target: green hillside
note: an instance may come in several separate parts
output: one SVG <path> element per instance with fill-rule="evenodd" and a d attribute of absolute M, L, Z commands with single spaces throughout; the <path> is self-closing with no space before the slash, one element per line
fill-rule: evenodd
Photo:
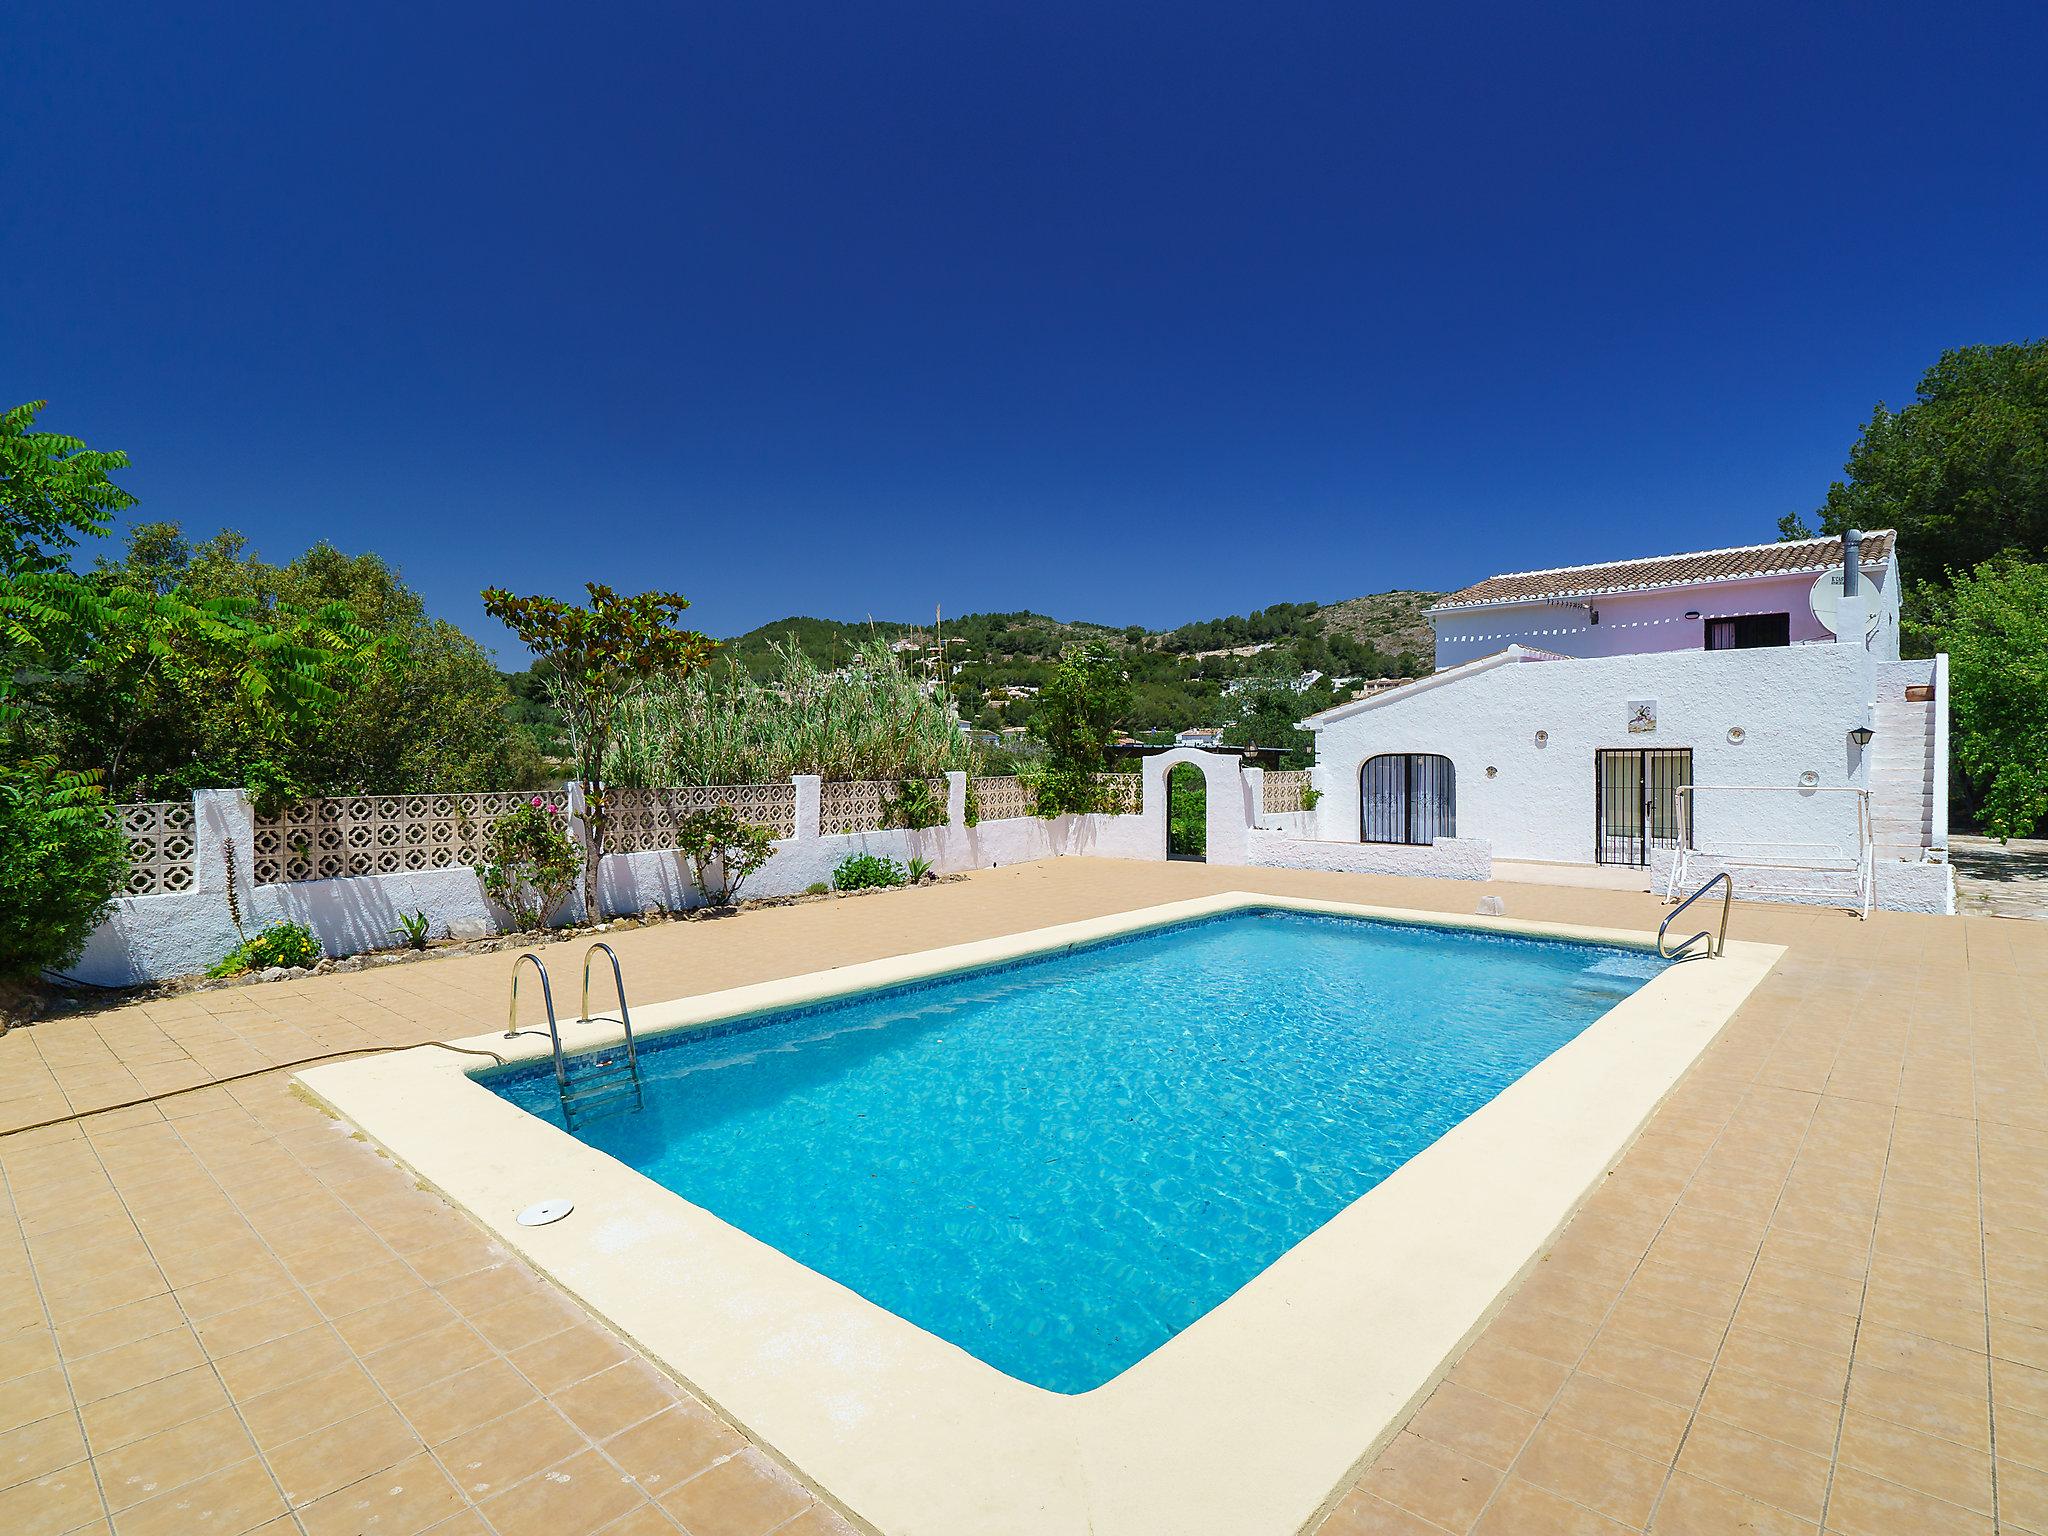
<path fill-rule="evenodd" d="M 1425 674 L 1434 661 L 1430 630 L 1422 611 L 1436 594 L 1401 590 L 1332 604 L 1294 603 L 1159 630 L 1057 619 L 1030 611 L 963 615 L 943 621 L 944 680 L 964 719 L 984 728 L 1030 726 L 1033 690 L 1042 685 L 1062 647 L 1079 639 L 1097 639 L 1123 652 L 1134 686 L 1133 731 L 1170 730 L 1196 725 L 1225 724 L 1242 711 L 1245 694 L 1314 672 L 1325 675 L 1303 698 L 1319 707 L 1350 691 L 1335 680 Z M 838 664 L 868 636 L 916 644 L 905 659 L 936 669 L 940 636 L 932 627 L 893 620 L 849 622 L 794 616 L 760 626 L 725 643 L 726 653 L 758 674 L 771 670 L 774 644 L 792 640 L 821 664 Z"/>
<path fill-rule="evenodd" d="M 1206 725 L 1226 727 L 1234 740 L 1296 748 L 1306 745 L 1291 722 L 1352 695 L 1360 679 L 1427 674 L 1433 666 L 1433 637 L 1422 612 L 1437 594 L 1403 589 L 1329 604 L 1289 603 L 1162 630 L 1065 620 L 1027 611 L 945 617 L 943 631 L 898 619 L 850 621 L 803 616 L 779 619 L 722 642 L 720 654 L 764 678 L 775 672 L 775 648 L 793 642 L 822 666 L 842 665 L 862 642 L 876 637 L 900 644 L 906 665 L 941 679 L 962 720 L 986 731 L 1030 729 L 1037 692 L 1064 646 L 1086 638 L 1109 644 L 1123 656 L 1132 684 L 1133 705 L 1126 728 L 1143 735 Z M 508 673 L 517 718 L 547 749 L 559 750 L 559 728 L 536 677 Z"/>

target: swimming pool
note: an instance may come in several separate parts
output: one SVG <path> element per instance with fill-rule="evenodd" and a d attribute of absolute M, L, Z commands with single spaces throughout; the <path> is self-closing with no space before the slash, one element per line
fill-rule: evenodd
<path fill-rule="evenodd" d="M 653 1038 L 642 1050 L 645 1109 L 576 1125 L 578 1138 L 852 1291 L 1021 1381 L 1063 1394 L 1087 1393 L 1151 1354 L 1659 973 L 1663 965 L 1638 949 L 1252 906 L 977 969 Z M 559 1126 L 553 1071 L 540 1063 L 478 1078 L 495 1093 Z"/>

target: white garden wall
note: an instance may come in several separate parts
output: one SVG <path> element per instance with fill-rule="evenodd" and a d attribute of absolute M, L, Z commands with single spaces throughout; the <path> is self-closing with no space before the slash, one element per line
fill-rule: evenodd
<path fill-rule="evenodd" d="M 230 868 L 244 932 L 252 933 L 281 918 L 304 923 L 332 957 L 349 955 L 397 943 L 400 914 L 426 912 L 433 937 L 482 937 L 505 928 L 507 916 L 484 892 L 476 872 L 467 865 L 276 884 L 253 883 L 255 821 L 248 799 L 239 790 L 195 794 L 191 887 L 184 890 L 119 898 L 68 975 L 98 985 L 130 985 L 204 971 L 240 941 L 228 904 Z M 1166 773 L 1178 763 L 1194 763 L 1207 778 L 1210 859 L 1243 866 L 1256 796 L 1235 755 L 1178 750 L 1146 760 L 1141 771 L 1143 809 L 1135 814 L 1002 819 L 966 826 L 966 776 L 949 774 L 948 824 L 918 831 L 884 830 L 821 836 L 819 780 L 797 779 L 795 836 L 777 841 L 772 859 L 746 883 L 744 896 L 794 895 L 831 880 L 833 870 L 849 853 L 872 853 L 903 862 L 921 856 L 943 873 L 1071 855 L 1164 860 L 1166 853 Z M 681 857 L 672 851 L 607 854 L 598 872 L 598 901 L 605 916 L 692 908 L 704 900 Z M 581 918 L 580 900 L 572 895 L 556 917 L 564 922 Z"/>
<path fill-rule="evenodd" d="M 1338 872 L 1484 881 L 1492 878 L 1491 846 L 1481 838 L 1439 838 L 1427 846 L 1314 840 L 1260 827 L 1249 838 L 1249 862 L 1252 866 L 1307 869 Z"/>

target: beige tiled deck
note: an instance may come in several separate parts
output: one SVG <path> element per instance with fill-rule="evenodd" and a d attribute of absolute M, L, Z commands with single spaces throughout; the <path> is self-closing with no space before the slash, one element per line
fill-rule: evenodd
<path fill-rule="evenodd" d="M 1323 1534 L 1614 1532 L 2048 1532 L 2048 1072 L 2041 1055 L 2048 926 L 1983 918 L 1947 920 L 1739 907 L 1734 932 L 1791 949 L 1502 1314 L 1334 1507 Z M 778 1465 L 371 1149 L 295 1098 L 277 1071 L 0 1137 L 0 1532 L 520 1533 L 820 1536 L 849 1527 Z M 17 1126 L 336 1051 L 475 1033 L 500 1017 L 510 954 L 439 961 L 132 1006 L 0 1037 L 0 1126 Z M 648 1001 L 1234 887 L 1467 912 L 1481 891 L 1472 885 L 1062 859 L 917 890 L 618 935 L 634 996 Z M 1603 890 L 1501 885 L 1511 915 L 1642 927 L 1656 920 L 1650 897 Z"/>

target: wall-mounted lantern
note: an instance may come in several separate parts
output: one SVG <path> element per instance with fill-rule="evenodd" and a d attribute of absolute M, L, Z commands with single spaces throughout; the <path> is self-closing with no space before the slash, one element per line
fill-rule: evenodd
<path fill-rule="evenodd" d="M 1860 725 L 1848 731 L 1849 737 L 1859 748 L 1867 746 L 1874 737 L 1874 731 L 1870 726 Z"/>

